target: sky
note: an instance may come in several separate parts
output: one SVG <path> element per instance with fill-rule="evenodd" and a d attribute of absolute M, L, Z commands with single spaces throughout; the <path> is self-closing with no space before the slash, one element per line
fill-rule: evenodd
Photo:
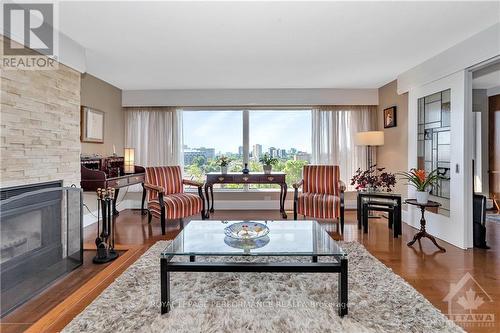
<path fill-rule="evenodd" d="M 262 144 L 264 153 L 270 147 L 285 149 L 295 148 L 302 151 L 311 152 L 311 111 L 295 110 L 291 111 L 283 110 L 268 111 L 264 110 L 250 111 L 250 151 L 254 144 Z M 242 111 L 183 111 L 183 126 L 184 144 L 192 148 L 204 147 L 209 148 L 215 148 L 216 152 L 229 152 L 238 153 L 238 147 L 243 145 L 242 132 Z"/>

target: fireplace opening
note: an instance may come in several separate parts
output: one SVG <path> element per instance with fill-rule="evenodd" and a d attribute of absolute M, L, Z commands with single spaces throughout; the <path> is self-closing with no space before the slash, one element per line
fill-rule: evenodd
<path fill-rule="evenodd" d="M 82 193 L 80 188 L 68 188 L 62 187 L 62 181 L 51 182 L 0 189 L 1 198 L 0 203 L 0 269 L 1 291 L 1 316 L 3 316 L 40 292 L 56 279 L 66 274 L 83 263 L 82 212 Z"/>

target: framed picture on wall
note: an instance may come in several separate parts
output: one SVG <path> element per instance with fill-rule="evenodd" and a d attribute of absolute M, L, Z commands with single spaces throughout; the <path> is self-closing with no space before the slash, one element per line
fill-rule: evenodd
<path fill-rule="evenodd" d="M 384 109 L 384 128 L 389 128 L 396 127 L 397 125 L 397 117 L 396 106 L 395 106 L 388 108 Z"/>
<path fill-rule="evenodd" d="M 81 142 L 98 143 L 104 143 L 104 124 L 105 112 L 85 106 L 81 106 Z"/>

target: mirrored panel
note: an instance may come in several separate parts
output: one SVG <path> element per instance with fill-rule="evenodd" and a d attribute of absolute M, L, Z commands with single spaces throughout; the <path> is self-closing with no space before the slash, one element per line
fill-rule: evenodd
<path fill-rule="evenodd" d="M 450 181 L 451 140 L 450 135 L 451 90 L 450 89 L 423 97 L 418 100 L 418 168 L 423 169 L 428 173 L 438 168 L 438 173 L 443 177 L 436 186 L 431 189 L 431 199 L 440 203 L 443 205 L 436 211 L 449 217 Z"/>

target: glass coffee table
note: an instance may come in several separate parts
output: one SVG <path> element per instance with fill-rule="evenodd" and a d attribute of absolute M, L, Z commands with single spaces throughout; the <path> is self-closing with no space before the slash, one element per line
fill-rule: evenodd
<path fill-rule="evenodd" d="M 348 313 L 348 264 L 347 255 L 317 221 L 243 221 L 247 223 L 261 223 L 269 227 L 269 233 L 265 236 L 253 241 L 239 241 L 225 235 L 225 228 L 230 225 L 241 221 L 191 221 L 166 248 L 162 251 L 160 260 L 161 268 L 161 314 L 170 312 L 170 273 L 175 272 L 254 272 L 301 273 L 338 273 L 338 314 L 342 317 Z M 301 262 L 297 260 L 285 263 L 268 260 L 261 262 L 238 262 L 235 258 L 246 256 L 269 257 L 310 257 L 310 262 Z M 207 256 L 220 258 L 219 262 L 196 262 L 197 257 Z M 189 257 L 189 261 L 177 262 L 171 260 L 175 256 Z M 331 260 L 318 262 L 318 257 L 331 257 Z M 224 259 L 232 256 L 231 260 Z"/>

